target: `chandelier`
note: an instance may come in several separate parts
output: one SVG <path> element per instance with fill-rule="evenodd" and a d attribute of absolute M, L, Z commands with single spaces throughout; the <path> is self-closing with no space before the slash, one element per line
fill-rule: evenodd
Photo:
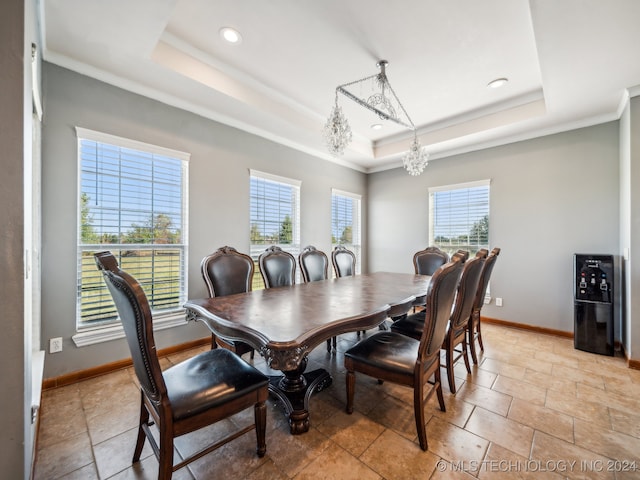
<path fill-rule="evenodd" d="M 415 126 L 390 84 L 386 74 L 387 60 L 380 60 L 376 65 L 380 69 L 379 73 L 336 87 L 334 106 L 323 129 L 323 137 L 330 153 L 336 156 L 342 155 L 352 139 L 352 130 L 338 103 L 338 92 L 376 114 L 380 119 L 392 121 L 413 131 L 414 136 L 409 149 L 403 158 L 403 165 L 410 175 L 416 176 L 423 172 L 428 163 L 428 154 L 421 145 L 418 139 Z M 367 93 L 362 93 L 367 89 Z"/>

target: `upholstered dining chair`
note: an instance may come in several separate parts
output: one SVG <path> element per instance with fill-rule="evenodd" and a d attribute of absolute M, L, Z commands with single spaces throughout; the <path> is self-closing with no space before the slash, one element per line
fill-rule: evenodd
<path fill-rule="evenodd" d="M 466 260 L 469 252 L 459 251 L 455 254 L 464 257 L 465 262 L 458 286 L 454 306 L 448 323 L 445 337 L 442 348 L 445 352 L 445 361 L 443 365 L 446 369 L 450 392 L 456 394 L 454 371 L 454 364 L 462 357 L 468 373 L 471 373 L 470 365 L 467 352 L 467 336 L 468 320 L 472 310 L 475 297 L 481 274 L 487 254 L 487 249 L 481 249 L 472 260 Z M 391 325 L 391 330 L 416 339 L 420 339 L 425 323 L 425 315 L 421 311 L 398 321 Z M 456 350 L 457 345 L 462 345 L 461 350 Z"/>
<path fill-rule="evenodd" d="M 416 252 L 413 257 L 414 270 L 416 274 L 427 275 L 432 275 L 435 271 L 435 270 L 449 261 L 449 255 L 437 247 L 433 246 L 429 246 L 423 250 Z"/>
<path fill-rule="evenodd" d="M 423 250 L 416 252 L 413 257 L 414 270 L 416 274 L 427 275 L 431 275 L 441 266 L 448 262 L 450 257 L 447 253 L 435 246 L 429 246 Z M 417 300 L 415 306 L 417 307 L 425 305 L 424 297 L 422 297 Z M 414 312 L 417 310 L 414 307 Z"/>
<path fill-rule="evenodd" d="M 488 256 L 483 268 L 480 280 L 475 298 L 471 315 L 468 321 L 468 342 L 472 358 L 474 364 L 478 365 L 478 358 L 475 343 L 477 341 L 482 352 L 484 352 L 481 329 L 481 312 L 490 278 L 496 261 L 501 249 L 495 246 Z"/>
<path fill-rule="evenodd" d="M 234 247 L 225 246 L 218 249 L 213 253 L 204 257 L 201 262 L 201 272 L 210 297 L 217 297 L 251 291 L 254 272 L 254 263 L 251 257 L 243 253 L 238 252 Z M 230 350 L 241 356 L 245 353 L 250 352 L 250 358 L 254 358 L 254 349 L 245 342 L 221 339 L 212 334 L 212 348 L 219 346 Z"/>
<path fill-rule="evenodd" d="M 290 286 L 295 284 L 296 261 L 294 256 L 277 246 L 271 246 L 264 251 L 259 257 L 258 261 L 261 274 L 266 288 L 273 288 L 285 286 Z"/>
<path fill-rule="evenodd" d="M 328 277 L 328 269 L 329 263 L 327 255 L 313 246 L 309 245 L 303 249 L 298 258 L 299 265 L 302 273 L 303 281 L 306 283 L 322 280 L 326 280 Z"/>
<path fill-rule="evenodd" d="M 421 338 L 417 340 L 393 331 L 380 331 L 362 340 L 345 352 L 344 364 L 347 371 L 346 381 L 347 399 L 346 412 L 352 414 L 355 393 L 356 371 L 382 381 L 387 381 L 411 387 L 414 393 L 414 415 L 420 446 L 424 450 L 428 450 L 424 410 L 426 402 L 436 393 L 441 411 L 446 411 L 441 383 L 440 368 L 440 352 L 464 260 L 459 255 L 454 255 L 451 261 L 436 270 L 428 288 L 425 307 L 426 321 Z"/>
<path fill-rule="evenodd" d="M 342 245 L 337 245 L 331 253 L 333 267 L 337 278 L 355 275 L 356 271 L 356 257 L 354 253 Z"/>
<path fill-rule="evenodd" d="M 158 480 L 170 480 L 175 471 L 255 428 L 257 441 L 257 455 L 262 458 L 266 451 L 266 400 L 268 396 L 268 378 L 228 349 L 218 348 L 204 352 L 162 371 L 159 362 L 154 339 L 151 310 L 146 295 L 137 280 L 119 268 L 116 258 L 109 252 L 95 253 L 95 259 L 114 301 L 123 326 L 133 361 L 135 373 L 140 384 L 141 400 L 139 427 L 132 463 L 138 462 L 146 439 L 148 439 L 159 462 Z M 203 428 L 252 407 L 254 410 L 254 423 L 230 434 L 174 465 L 174 438 Z M 150 427 L 155 424 L 159 434 L 159 446 Z"/>
<path fill-rule="evenodd" d="M 328 279 L 328 269 L 329 263 L 327 255 L 313 246 L 309 245 L 302 250 L 298 257 L 299 266 L 302 273 L 303 281 L 306 283 Z M 327 340 L 327 351 L 331 351 L 332 347 L 336 349 L 337 340 L 336 336 L 331 339 Z"/>

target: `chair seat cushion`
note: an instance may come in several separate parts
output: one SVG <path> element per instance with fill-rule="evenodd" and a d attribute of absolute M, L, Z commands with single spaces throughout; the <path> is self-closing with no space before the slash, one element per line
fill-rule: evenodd
<path fill-rule="evenodd" d="M 391 331 L 403 334 L 414 339 L 420 339 L 424 328 L 425 319 L 426 315 L 424 311 L 421 311 L 396 321 L 391 326 Z"/>
<path fill-rule="evenodd" d="M 345 357 L 355 362 L 390 371 L 406 375 L 411 375 L 415 369 L 418 353 L 419 341 L 404 335 L 390 331 L 381 331 L 361 341 L 345 352 Z"/>
<path fill-rule="evenodd" d="M 165 370 L 163 374 L 169 399 L 171 403 L 175 420 L 183 419 L 197 414 L 264 387 L 268 384 L 268 377 L 263 374 L 229 350 L 218 348 L 200 354 Z"/>

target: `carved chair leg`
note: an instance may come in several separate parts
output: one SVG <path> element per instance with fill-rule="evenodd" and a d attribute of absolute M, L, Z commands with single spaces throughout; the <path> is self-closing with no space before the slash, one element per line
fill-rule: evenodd
<path fill-rule="evenodd" d="M 453 356 L 455 352 L 451 341 L 448 341 L 446 352 L 446 365 L 447 377 L 450 390 L 452 394 L 456 394 L 456 389 L 454 373 L 454 363 Z"/>
<path fill-rule="evenodd" d="M 468 327 L 468 343 L 470 350 L 473 363 L 476 365 L 478 364 L 478 359 L 476 351 L 475 342 L 475 328 L 471 320 Z"/>
<path fill-rule="evenodd" d="M 470 364 L 467 351 L 466 334 L 465 333 L 465 338 L 463 339 L 462 346 L 462 354 L 466 368 L 468 374 L 471 374 L 471 371 Z"/>
<path fill-rule="evenodd" d="M 484 352 L 484 348 L 482 338 L 481 326 L 481 322 L 479 318 L 477 324 L 477 338 L 480 348 L 481 351 Z"/>
<path fill-rule="evenodd" d="M 425 408 L 424 401 L 424 384 L 417 385 L 414 385 L 414 413 L 417 432 L 421 449 L 427 452 L 428 448 L 426 430 L 424 408 Z"/>
<path fill-rule="evenodd" d="M 442 389 L 441 380 L 441 374 L 439 366 L 434 374 L 434 386 L 438 399 L 439 404 L 441 411 L 446 412 L 446 408 Z"/>
<path fill-rule="evenodd" d="M 149 413 L 144 405 L 144 403 L 142 400 L 142 392 L 141 394 L 141 405 L 139 425 L 137 440 L 132 461 L 132 463 L 137 463 L 140 459 L 141 453 L 146 439 L 146 435 L 144 430 L 142 426 L 148 423 L 149 419 Z"/>
<path fill-rule="evenodd" d="M 346 411 L 349 415 L 353 413 L 353 405 L 355 390 L 355 384 L 356 380 L 355 376 L 355 372 L 351 371 L 347 371 L 346 382 L 347 403 L 346 407 Z"/>
<path fill-rule="evenodd" d="M 257 447 L 257 455 L 260 457 L 264 457 L 266 450 L 266 422 L 267 414 L 266 405 L 264 401 L 262 402 L 258 402 L 254 407 L 255 427 L 256 431 Z"/>
<path fill-rule="evenodd" d="M 160 434 L 159 457 L 158 459 L 159 463 L 158 480 L 170 480 L 173 472 L 173 464 L 174 446 L 172 434 L 168 426 L 160 426 Z"/>

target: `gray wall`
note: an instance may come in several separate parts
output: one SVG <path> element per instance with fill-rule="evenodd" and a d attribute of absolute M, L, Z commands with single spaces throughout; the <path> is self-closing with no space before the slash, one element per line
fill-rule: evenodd
<path fill-rule="evenodd" d="M 569 332 L 573 331 L 572 257 L 574 253 L 598 253 L 619 255 L 619 154 L 618 121 L 601 125 L 432 161 L 420 177 L 411 177 L 400 169 L 369 175 L 369 266 L 372 271 L 381 270 L 409 272 L 413 269 L 411 259 L 414 252 L 428 245 L 428 187 L 491 179 L 490 208 L 490 245 L 502 249 L 492 277 L 491 295 L 503 298 L 503 307 L 496 307 L 494 301 L 483 308 L 483 315 L 508 321 Z M 616 334 L 619 339 L 619 317 L 616 326 Z"/>
<path fill-rule="evenodd" d="M 202 257 L 223 245 L 231 245 L 247 253 L 249 248 L 249 168 L 301 180 L 301 245 L 312 244 L 328 253 L 331 249 L 330 204 L 331 187 L 363 195 L 363 227 L 366 232 L 367 180 L 365 174 L 307 155 L 264 139 L 114 87 L 45 62 L 43 70 L 45 109 L 42 162 L 43 178 L 42 344 L 52 337 L 63 336 L 63 352 L 46 355 L 45 379 L 130 357 L 125 342 L 117 340 L 78 349 L 70 338 L 75 332 L 76 271 L 77 143 L 74 127 L 78 126 L 190 153 L 189 176 L 189 298 L 206 296 L 206 290 L 200 274 L 199 264 Z M 205 336 L 209 333 L 201 324 L 191 324 L 158 332 L 155 337 L 160 348 Z M 366 259 L 366 242 L 362 253 Z"/>

